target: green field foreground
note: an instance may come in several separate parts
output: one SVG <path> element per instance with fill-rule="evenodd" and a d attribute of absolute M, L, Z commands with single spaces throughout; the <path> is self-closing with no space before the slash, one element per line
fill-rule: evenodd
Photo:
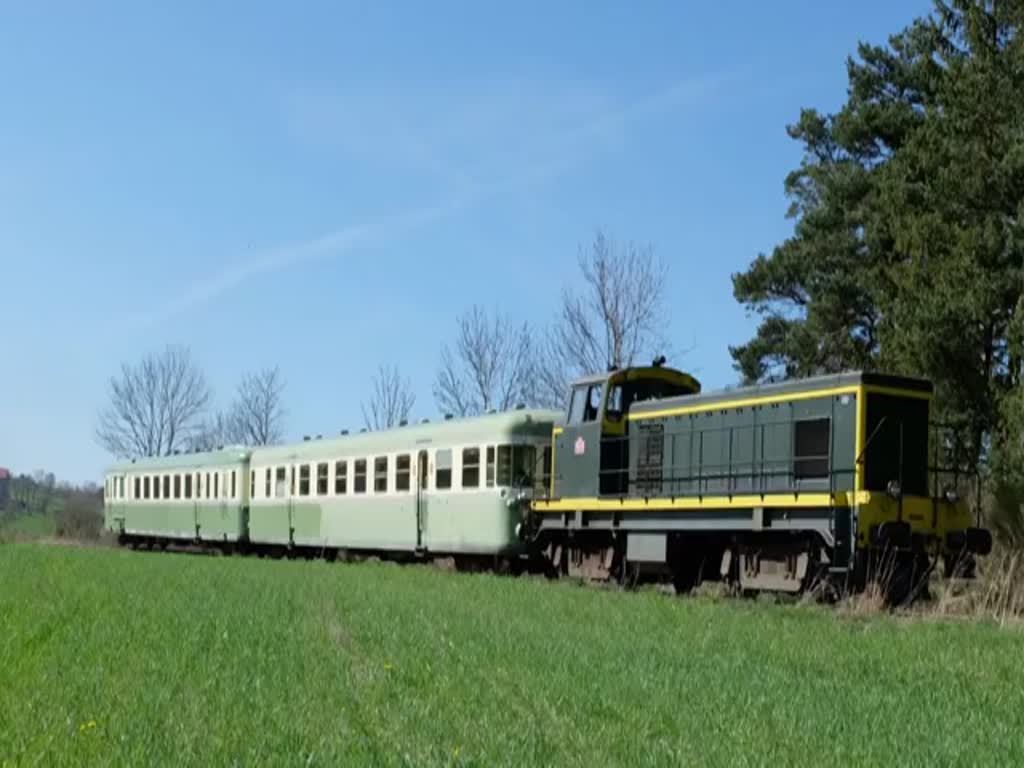
<path fill-rule="evenodd" d="M 979 623 L 840 616 L 828 608 L 675 597 L 651 592 L 628 593 L 535 579 L 459 574 L 431 567 L 264 560 L 21 543 L 0 546 L 0 765 L 432 765 L 837 764 L 1024 764 L 1024 631 Z"/>

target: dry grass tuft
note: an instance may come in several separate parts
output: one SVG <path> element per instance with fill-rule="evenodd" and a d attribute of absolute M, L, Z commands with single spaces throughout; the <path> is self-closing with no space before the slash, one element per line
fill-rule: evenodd
<path fill-rule="evenodd" d="M 939 582 L 933 588 L 934 600 L 921 607 L 924 613 L 935 616 L 971 618 L 993 621 L 1001 626 L 1024 623 L 1024 552 L 1009 550 L 996 550 L 978 564 L 976 579 L 953 578 Z"/>

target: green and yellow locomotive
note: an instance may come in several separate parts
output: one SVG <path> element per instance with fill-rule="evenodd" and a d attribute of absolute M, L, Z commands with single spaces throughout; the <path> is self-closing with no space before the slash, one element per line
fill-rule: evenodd
<path fill-rule="evenodd" d="M 544 553 L 556 571 L 591 578 L 631 579 L 647 573 L 670 577 L 682 592 L 703 579 L 721 578 L 744 590 L 800 591 L 815 583 L 862 587 L 875 568 L 888 570 L 891 598 L 902 600 L 940 558 L 969 569 L 973 556 L 990 552 L 991 534 L 972 524 L 970 511 L 953 486 L 941 488 L 929 465 L 929 409 L 933 387 L 924 380 L 857 372 L 706 393 L 692 376 L 663 366 L 663 358 L 651 366 L 617 370 L 575 381 L 564 419 L 553 428 L 550 479 L 545 498 L 534 500 L 525 532 Z"/>

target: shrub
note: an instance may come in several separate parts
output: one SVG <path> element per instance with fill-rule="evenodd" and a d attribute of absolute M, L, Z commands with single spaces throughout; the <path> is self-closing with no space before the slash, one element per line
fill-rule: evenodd
<path fill-rule="evenodd" d="M 99 538 L 102 530 L 103 517 L 102 506 L 102 496 L 98 493 L 79 490 L 72 490 L 67 495 L 62 509 L 57 512 L 55 522 L 55 528 L 57 537 L 77 539 L 87 539 L 91 540 Z"/>

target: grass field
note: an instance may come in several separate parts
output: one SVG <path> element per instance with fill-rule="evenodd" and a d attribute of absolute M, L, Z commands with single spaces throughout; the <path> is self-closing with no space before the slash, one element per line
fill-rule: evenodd
<path fill-rule="evenodd" d="M 980 623 L 842 617 L 824 607 L 676 598 L 652 592 L 628 593 L 527 579 L 448 573 L 432 567 L 261 560 L 20 543 L 0 547 L 0 765 L 117 764 L 446 765 L 818 764 L 1024 763 L 1024 632 Z"/>
<path fill-rule="evenodd" d="M 0 517 L 0 536 L 29 537 L 43 537 L 55 535 L 55 522 L 53 514 L 26 514 L 18 516 L 6 516 Z"/>

